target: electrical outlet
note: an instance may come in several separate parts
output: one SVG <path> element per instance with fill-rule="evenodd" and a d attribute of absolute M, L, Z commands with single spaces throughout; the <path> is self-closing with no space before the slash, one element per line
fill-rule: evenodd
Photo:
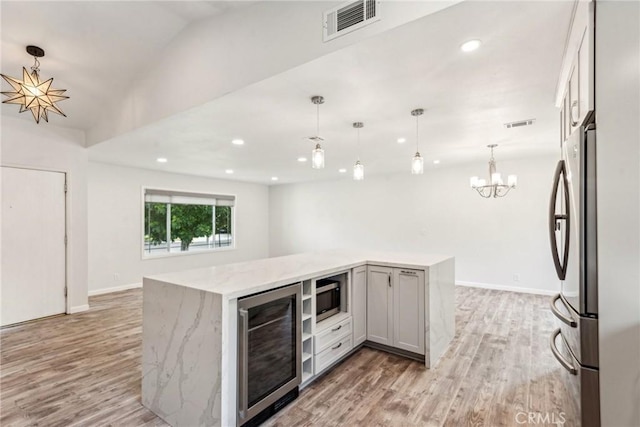
<path fill-rule="evenodd" d="M 519 282 L 520 278 L 519 280 L 519 276 L 518 274 L 514 274 L 513 277 L 513 281 L 518 282 Z"/>
<path fill-rule="evenodd" d="M 114 273 L 113 275 L 113 279 L 114 281 L 118 281 L 120 278 L 119 274 L 118 273 Z"/>

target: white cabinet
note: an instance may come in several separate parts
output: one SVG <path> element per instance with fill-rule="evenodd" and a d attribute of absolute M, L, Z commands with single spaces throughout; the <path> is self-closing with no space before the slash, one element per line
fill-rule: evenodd
<path fill-rule="evenodd" d="M 367 339 L 373 342 L 420 354 L 425 354 L 425 282 L 424 271 L 373 266 L 369 266 L 367 274 Z"/>
<path fill-rule="evenodd" d="M 353 327 L 353 345 L 356 346 L 364 342 L 367 338 L 367 271 L 366 266 L 355 267 L 352 271 L 351 292 L 351 302 Z"/>
<path fill-rule="evenodd" d="M 401 269 L 394 269 L 392 281 L 393 293 L 393 307 L 394 311 L 393 322 L 393 331 L 394 335 L 393 346 L 405 350 L 420 354 L 425 354 L 424 340 L 425 338 L 424 328 L 425 324 L 425 296 L 424 271 Z"/>
<path fill-rule="evenodd" d="M 335 315 L 323 322 L 324 329 L 316 330 L 314 337 L 314 370 L 316 376 L 340 359 L 352 350 L 352 317 L 347 313 Z"/>
<path fill-rule="evenodd" d="M 594 96 L 595 92 L 594 83 L 594 2 L 586 1 L 575 2 L 576 8 L 565 48 L 565 55 L 563 59 L 556 97 L 556 104 L 561 110 L 561 141 L 566 140 L 584 121 L 589 113 L 595 109 Z"/>
<path fill-rule="evenodd" d="M 390 346 L 393 346 L 393 291 L 391 281 L 393 269 L 387 267 L 367 266 L 367 339 L 370 341 Z"/>

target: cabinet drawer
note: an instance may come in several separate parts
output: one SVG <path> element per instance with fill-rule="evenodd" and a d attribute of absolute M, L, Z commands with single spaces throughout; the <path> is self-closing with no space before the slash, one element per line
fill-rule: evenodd
<path fill-rule="evenodd" d="M 316 375 L 320 373 L 325 369 L 337 361 L 349 352 L 352 348 L 352 338 L 350 335 L 346 337 L 330 346 L 320 353 L 315 356 L 315 373 Z"/>
<path fill-rule="evenodd" d="M 315 342 L 314 341 L 315 354 L 319 354 L 346 335 L 351 335 L 352 331 L 352 319 L 348 318 L 339 323 L 316 334 L 314 338 Z"/>

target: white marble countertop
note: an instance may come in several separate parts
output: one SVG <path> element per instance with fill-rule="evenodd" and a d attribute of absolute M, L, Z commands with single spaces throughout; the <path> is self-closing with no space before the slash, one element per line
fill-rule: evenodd
<path fill-rule="evenodd" d="M 338 250 L 298 254 L 189 270 L 146 277 L 157 281 L 215 293 L 231 299 L 240 297 L 313 278 L 319 277 L 365 264 L 371 264 L 402 268 L 423 269 L 454 257 L 453 256 L 415 253 L 379 252 Z"/>

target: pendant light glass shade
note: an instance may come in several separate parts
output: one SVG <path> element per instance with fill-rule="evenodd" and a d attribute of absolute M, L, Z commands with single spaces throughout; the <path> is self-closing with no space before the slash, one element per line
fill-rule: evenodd
<path fill-rule="evenodd" d="M 422 174 L 424 173 L 424 161 L 423 157 L 419 154 L 419 117 L 424 113 L 424 109 L 415 109 L 410 112 L 412 116 L 416 117 L 416 153 L 412 159 L 411 164 L 411 173 L 415 175 Z"/>
<path fill-rule="evenodd" d="M 314 150 L 312 150 L 312 168 L 316 169 L 320 169 L 324 168 L 325 164 L 325 160 L 324 151 L 321 147 L 320 144 L 316 144 L 316 146 Z"/>
<path fill-rule="evenodd" d="M 412 160 L 411 169 L 412 174 L 423 174 L 424 172 L 424 160 L 421 156 L 419 152 L 416 152 L 416 153 Z"/>
<path fill-rule="evenodd" d="M 353 179 L 357 181 L 364 180 L 364 165 L 359 161 L 361 160 L 357 160 L 354 166 L 353 171 Z"/>

